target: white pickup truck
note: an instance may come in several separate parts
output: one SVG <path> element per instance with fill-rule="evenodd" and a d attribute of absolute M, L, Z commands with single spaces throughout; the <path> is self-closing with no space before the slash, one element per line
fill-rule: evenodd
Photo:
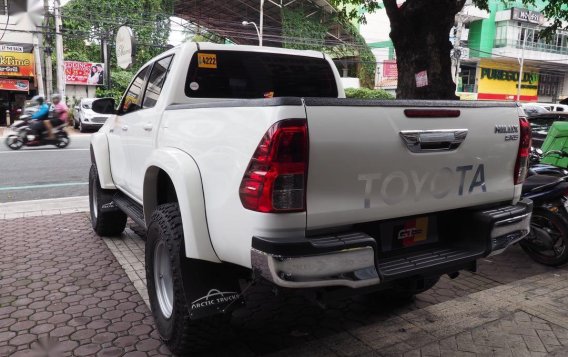
<path fill-rule="evenodd" d="M 517 103 L 438 101 L 374 101 L 345 99 L 338 72 L 331 58 L 319 52 L 189 42 L 159 55 L 139 70 L 119 104 L 106 97 L 91 103 L 95 112 L 112 115 L 91 141 L 90 201 L 92 226 L 99 235 L 118 235 L 124 230 L 127 216 L 146 229 L 146 272 L 151 305 L 160 335 L 175 354 L 206 347 L 223 318 L 242 303 L 243 289 L 261 279 L 283 289 L 360 293 L 387 289 L 402 294 L 414 294 L 432 287 L 441 275 L 476 269 L 476 259 L 501 252 L 528 233 L 532 203 L 520 200 L 530 144 L 530 127 Z"/>

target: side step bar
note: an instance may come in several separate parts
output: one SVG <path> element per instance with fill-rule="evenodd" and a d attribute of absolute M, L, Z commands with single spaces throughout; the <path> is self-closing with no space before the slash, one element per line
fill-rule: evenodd
<path fill-rule="evenodd" d="M 113 200 L 118 207 L 138 225 L 146 230 L 146 226 L 143 211 L 143 207 L 138 203 L 131 199 L 131 198 L 120 192 L 113 196 Z"/>

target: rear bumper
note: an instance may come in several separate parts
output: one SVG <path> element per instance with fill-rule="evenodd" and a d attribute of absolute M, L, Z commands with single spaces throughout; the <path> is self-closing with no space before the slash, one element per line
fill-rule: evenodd
<path fill-rule="evenodd" d="M 455 244 L 451 243 L 423 249 L 407 254 L 400 254 L 393 256 L 380 256 L 376 239 L 365 232 L 352 232 L 313 238 L 298 237 L 282 238 L 271 238 L 253 237 L 251 253 L 251 258 L 253 270 L 276 285 L 289 288 L 311 288 L 335 286 L 344 286 L 352 288 L 360 288 L 416 276 L 425 277 L 444 274 L 475 267 L 475 261 L 481 257 L 498 254 L 527 235 L 529 231 L 532 208 L 532 201 L 526 200 L 513 205 L 478 211 L 468 211 L 467 220 L 472 226 L 454 234 L 475 237 L 475 240 L 463 239 Z"/>

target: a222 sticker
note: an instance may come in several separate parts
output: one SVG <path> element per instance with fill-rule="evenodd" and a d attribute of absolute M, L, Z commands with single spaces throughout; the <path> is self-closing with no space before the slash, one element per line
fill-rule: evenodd
<path fill-rule="evenodd" d="M 216 54 L 198 53 L 198 67 L 201 68 L 207 68 L 216 69 L 217 67 L 217 59 Z"/>

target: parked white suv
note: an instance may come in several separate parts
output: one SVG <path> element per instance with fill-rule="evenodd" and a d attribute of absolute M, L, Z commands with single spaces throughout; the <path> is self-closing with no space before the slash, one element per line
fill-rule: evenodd
<path fill-rule="evenodd" d="M 74 121 L 74 129 L 80 129 L 80 132 L 85 132 L 89 130 L 97 130 L 102 127 L 110 115 L 97 113 L 93 111 L 91 107 L 92 103 L 96 98 L 84 98 L 80 100 L 80 101 L 75 112 Z"/>
<path fill-rule="evenodd" d="M 113 115 L 92 139 L 89 190 L 92 226 L 99 235 L 120 235 L 129 216 L 146 230 L 146 274 L 151 306 L 160 336 L 176 355 L 208 347 L 233 310 L 240 307 L 247 286 L 265 280 L 279 289 L 296 289 L 321 299 L 336 294 L 359 294 L 386 288 L 403 296 L 429 290 L 443 273 L 455 277 L 460 270 L 476 270 L 476 260 L 502 251 L 528 234 L 532 205 L 530 201 L 519 201 L 530 149 L 530 127 L 517 103 L 389 100 L 383 101 L 346 99 L 333 59 L 323 53 L 264 47 L 188 43 L 161 54 L 140 68 L 115 111 L 113 99 L 100 99 L 91 103 L 94 111 Z"/>

